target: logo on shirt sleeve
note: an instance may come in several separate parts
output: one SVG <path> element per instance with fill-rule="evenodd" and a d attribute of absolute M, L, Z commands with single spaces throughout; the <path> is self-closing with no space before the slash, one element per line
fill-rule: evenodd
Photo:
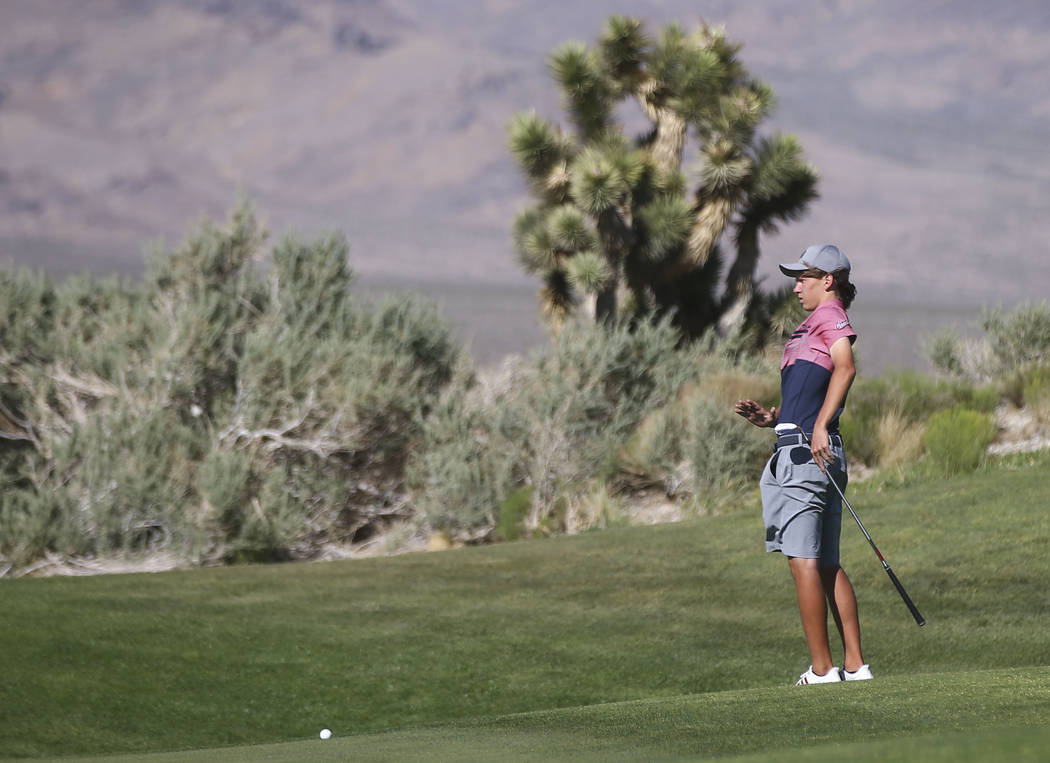
<path fill-rule="evenodd" d="M 847 318 L 835 324 L 835 329 L 840 330 L 847 326 L 850 326 L 850 322 Z"/>

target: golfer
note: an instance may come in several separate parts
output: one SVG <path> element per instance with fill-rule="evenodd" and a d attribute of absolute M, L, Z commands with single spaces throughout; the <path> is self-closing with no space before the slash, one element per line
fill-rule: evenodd
<path fill-rule="evenodd" d="M 809 446 L 801 433 L 780 434 L 760 481 L 767 551 L 784 553 L 794 579 L 803 629 L 812 663 L 797 681 L 798 685 L 872 679 L 872 674 L 862 655 L 857 603 L 851 582 L 839 563 L 839 543 L 842 515 L 842 500 L 829 481 L 834 478 L 843 490 L 847 480 L 847 464 L 837 423 L 856 372 L 852 346 L 856 336 L 846 312 L 857 291 L 850 281 L 850 262 L 835 245 L 821 244 L 808 247 L 797 262 L 779 265 L 782 272 L 795 279 L 794 292 L 809 315 L 793 333 L 785 347 L 781 365 L 781 407 L 767 409 L 752 400 L 738 401 L 733 410 L 758 427 L 773 427 L 779 423 L 793 423 L 808 434 Z M 828 635 L 827 614 L 829 606 L 844 645 L 843 672 L 833 665 Z"/>

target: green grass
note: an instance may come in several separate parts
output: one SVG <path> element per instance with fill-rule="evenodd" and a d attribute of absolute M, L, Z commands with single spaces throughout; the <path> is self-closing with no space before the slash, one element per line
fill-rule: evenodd
<path fill-rule="evenodd" d="M 1 584 L 0 757 L 49 757 L 199 750 L 150 760 L 434 759 L 695 757 L 752 753 L 782 761 L 785 750 L 799 750 L 797 760 L 823 760 L 879 748 L 882 758 L 902 759 L 920 744 L 984 758 L 989 748 L 1018 756 L 1049 741 L 1045 727 L 1001 734 L 998 729 L 1042 726 L 1050 715 L 1050 599 L 1044 591 L 1050 572 L 1050 522 L 1044 508 L 1050 477 L 1043 460 L 952 479 L 853 491 L 853 504 L 929 622 L 918 629 L 855 525 L 844 526 L 843 558 L 860 597 L 866 654 L 879 678 L 871 684 L 797 689 L 788 685 L 808 662 L 784 559 L 763 553 L 757 509 L 675 525 L 608 530 L 575 537 L 354 562 L 199 570 L 166 574 L 6 581 Z M 322 744 L 315 735 L 327 725 L 337 737 Z"/>
<path fill-rule="evenodd" d="M 878 760 L 1041 760 L 1050 739 L 1050 727 L 1042 726 L 1050 709 L 1050 669 L 933 674 L 885 679 L 873 684 L 824 687 L 807 692 L 791 687 L 743 690 L 528 713 L 394 732 L 260 746 L 161 754 L 139 759 L 153 763 L 192 763 L 196 761 L 326 761 L 357 760 L 384 761 L 427 760 L 457 761 L 542 760 L 618 760 L 701 759 L 719 755 L 747 761 Z"/>

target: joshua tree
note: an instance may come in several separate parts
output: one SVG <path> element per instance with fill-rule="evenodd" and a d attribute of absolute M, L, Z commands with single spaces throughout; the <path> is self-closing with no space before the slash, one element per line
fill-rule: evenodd
<path fill-rule="evenodd" d="M 759 256 L 759 234 L 773 232 L 781 222 L 798 219 L 816 196 L 817 173 L 804 159 L 800 143 L 790 135 L 757 136 L 758 124 L 772 111 L 773 94 L 769 86 L 750 76 L 736 58 L 741 46 L 727 40 L 723 31 L 702 23 L 692 35 L 672 23 L 653 41 L 639 20 L 612 15 L 595 47 L 569 42 L 551 54 L 550 69 L 562 92 L 573 132 L 565 132 L 530 111 L 516 115 L 509 128 L 509 143 L 530 185 L 535 202 L 519 214 L 512 229 L 517 251 L 526 269 L 543 278 L 542 311 L 556 327 L 579 306 L 599 321 L 671 314 L 686 334 L 696 336 L 715 324 L 725 333 L 745 324 L 755 301 L 755 271 Z M 631 141 L 616 118 L 621 101 L 635 99 L 651 128 Z M 699 166 L 688 180 L 683 167 L 688 140 L 694 139 Z M 731 229 L 734 258 L 723 280 L 724 234 Z"/>

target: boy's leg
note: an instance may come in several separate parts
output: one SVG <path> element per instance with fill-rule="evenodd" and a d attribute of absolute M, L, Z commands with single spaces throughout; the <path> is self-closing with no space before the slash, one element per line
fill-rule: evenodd
<path fill-rule="evenodd" d="M 813 672 L 819 675 L 826 675 L 834 666 L 831 658 L 827 627 L 827 600 L 817 559 L 789 557 L 789 566 L 795 581 L 799 609 L 804 633 L 811 656 Z"/>
<path fill-rule="evenodd" d="M 862 652 L 857 602 L 851 582 L 841 566 L 820 566 L 820 576 L 831 612 L 842 639 L 844 651 L 844 669 L 851 672 L 855 671 L 864 664 Z"/>

